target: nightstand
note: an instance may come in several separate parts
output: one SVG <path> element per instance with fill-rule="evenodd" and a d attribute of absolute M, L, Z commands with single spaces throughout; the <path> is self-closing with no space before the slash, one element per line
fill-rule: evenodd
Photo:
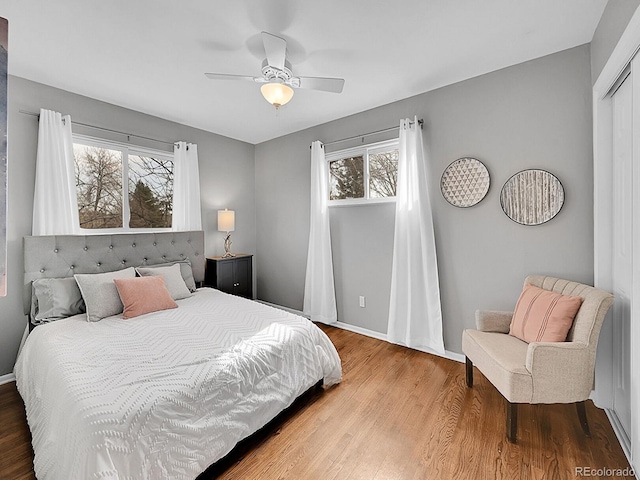
<path fill-rule="evenodd" d="M 215 288 L 224 292 L 252 299 L 253 298 L 252 281 L 252 255 L 244 254 L 237 254 L 233 257 L 224 258 L 219 256 L 211 257 L 207 257 L 206 261 L 205 282 L 205 286 L 209 286 Z"/>

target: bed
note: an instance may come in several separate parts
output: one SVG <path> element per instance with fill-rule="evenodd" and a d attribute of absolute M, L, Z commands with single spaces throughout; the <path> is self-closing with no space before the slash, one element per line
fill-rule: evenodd
<path fill-rule="evenodd" d="M 24 401 L 34 449 L 34 469 L 38 479 L 192 479 L 230 452 L 237 443 L 260 429 L 319 381 L 328 386 L 340 382 L 341 364 L 334 346 L 321 330 L 305 318 L 256 302 L 204 287 L 185 298 L 175 300 L 177 307 L 124 320 L 121 313 L 90 322 L 85 312 L 36 326 L 28 337 L 16 363 L 15 372 L 18 389 Z M 34 280 L 119 271 L 133 265 L 190 264 L 195 283 L 204 280 L 203 232 L 169 232 L 165 233 L 86 236 L 25 237 L 25 313 L 34 316 Z"/>

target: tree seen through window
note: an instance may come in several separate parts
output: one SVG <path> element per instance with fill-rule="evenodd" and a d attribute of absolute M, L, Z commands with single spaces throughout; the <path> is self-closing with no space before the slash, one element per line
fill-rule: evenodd
<path fill-rule="evenodd" d="M 166 159 L 133 155 L 129 155 L 129 197 L 130 219 L 129 224 L 130 228 L 166 228 L 171 227 L 172 215 L 173 185 L 173 161 Z"/>
<path fill-rule="evenodd" d="M 364 175 L 364 163 L 362 155 L 333 161 L 329 162 L 331 188 L 330 197 L 331 200 L 355 198 L 360 198 L 364 197 L 364 185 L 363 181 Z"/>
<path fill-rule="evenodd" d="M 369 194 L 370 198 L 392 197 L 396 196 L 397 179 L 398 159 L 399 151 L 396 149 L 391 151 L 369 154 Z"/>
<path fill-rule="evenodd" d="M 80 227 L 89 229 L 104 228 L 122 228 L 122 152 L 108 149 L 74 144 L 77 198 L 79 213 Z"/>
<path fill-rule="evenodd" d="M 329 155 L 328 165 L 330 186 L 329 199 L 334 200 L 363 199 L 362 200 L 396 197 L 398 160 L 399 152 L 396 142 L 386 142 L 382 144 L 377 144 L 349 149 L 342 152 L 335 152 Z"/>
<path fill-rule="evenodd" d="M 129 228 L 170 228 L 172 219 L 173 181 L 173 160 L 167 156 L 148 156 L 129 154 L 125 151 L 93 146 L 74 144 L 76 183 L 80 225 L 84 229 L 123 228 L 124 206 L 124 198 L 128 198 Z M 128 181 L 123 185 L 123 171 L 125 160 L 128 174 Z"/>

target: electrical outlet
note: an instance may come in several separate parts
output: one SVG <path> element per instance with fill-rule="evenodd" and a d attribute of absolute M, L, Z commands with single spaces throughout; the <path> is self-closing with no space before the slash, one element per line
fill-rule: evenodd
<path fill-rule="evenodd" d="M 365 308 L 365 296 L 359 296 L 359 305 L 361 308 Z"/>

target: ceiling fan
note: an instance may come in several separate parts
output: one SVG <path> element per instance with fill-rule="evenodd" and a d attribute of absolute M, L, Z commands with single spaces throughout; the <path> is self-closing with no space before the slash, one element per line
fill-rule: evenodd
<path fill-rule="evenodd" d="M 317 90 L 335 93 L 341 93 L 344 85 L 344 79 L 338 78 L 314 77 L 302 77 L 293 75 L 291 65 L 286 58 L 286 40 L 266 32 L 261 32 L 266 58 L 262 63 L 262 76 L 257 77 L 240 75 L 213 73 L 204 73 L 209 79 L 218 80 L 247 80 L 262 84 L 261 92 L 265 99 L 277 109 L 290 101 L 294 93 L 293 88 L 300 88 Z"/>

